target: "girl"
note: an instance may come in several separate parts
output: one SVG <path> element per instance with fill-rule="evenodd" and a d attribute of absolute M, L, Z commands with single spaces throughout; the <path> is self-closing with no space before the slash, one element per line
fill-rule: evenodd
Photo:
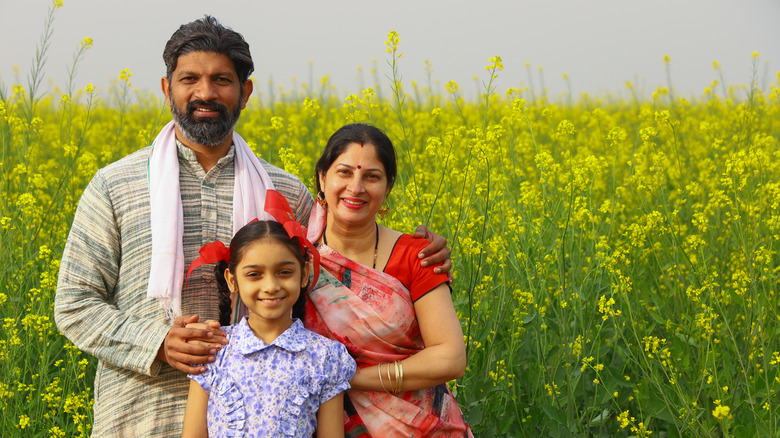
<path fill-rule="evenodd" d="M 249 313 L 236 324 L 224 328 L 229 340 L 203 374 L 188 376 L 192 379 L 184 418 L 183 437 L 218 436 L 310 436 L 316 431 L 318 437 L 344 437 L 343 392 L 349 388 L 349 381 L 355 373 L 356 365 L 343 345 L 304 329 L 301 321 L 293 318 L 302 316 L 303 304 L 309 277 L 309 266 L 306 262 L 304 246 L 312 246 L 305 239 L 305 229 L 290 219 L 285 225 L 270 221 L 252 221 L 237 232 L 228 249 L 218 242 L 208 245 L 218 259 L 227 259 L 217 264 L 218 278 L 224 277 L 225 282 L 218 282 L 222 292 L 237 293 Z M 199 263 L 210 263 L 205 246 Z M 282 196 L 275 197 L 270 190 L 267 199 L 280 199 L 287 205 Z M 266 203 L 266 210 L 278 219 L 286 217 L 270 212 Z"/>

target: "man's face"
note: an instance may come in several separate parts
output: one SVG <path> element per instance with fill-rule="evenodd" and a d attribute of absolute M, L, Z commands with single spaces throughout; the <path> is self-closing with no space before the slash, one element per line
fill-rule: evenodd
<path fill-rule="evenodd" d="M 179 56 L 176 69 L 172 72 L 171 79 L 163 78 L 163 87 L 174 121 L 185 139 L 191 142 L 211 147 L 215 147 L 230 143 L 232 131 L 252 90 L 251 81 L 241 84 L 235 71 L 233 63 L 227 56 L 211 52 L 196 51 Z"/>

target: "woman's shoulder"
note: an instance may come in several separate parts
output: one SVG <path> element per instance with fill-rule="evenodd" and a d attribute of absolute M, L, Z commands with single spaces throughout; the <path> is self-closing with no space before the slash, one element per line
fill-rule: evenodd
<path fill-rule="evenodd" d="M 388 228 L 386 228 L 383 239 L 385 243 L 389 244 L 390 248 L 390 258 L 396 259 L 403 258 L 412 258 L 416 259 L 417 255 L 422 248 L 426 247 L 430 243 L 425 239 L 417 239 L 412 235 Z M 408 257 L 410 253 L 413 257 Z"/>
<path fill-rule="evenodd" d="M 413 252 L 416 258 L 418 252 L 425 247 L 431 243 L 423 238 L 416 238 L 412 235 L 403 233 L 399 233 L 399 236 L 394 247 L 394 251 L 409 251 Z"/>
<path fill-rule="evenodd" d="M 419 265 L 419 260 L 418 255 L 422 249 L 429 245 L 429 241 L 423 238 L 416 238 L 412 235 L 398 232 L 398 236 L 395 240 L 388 258 L 388 267 L 392 266 L 392 269 L 415 270 Z"/>
<path fill-rule="evenodd" d="M 441 264 L 423 267 L 418 256 L 421 250 L 431 243 L 425 238 L 417 238 L 408 234 L 401 234 L 398 238 L 386 265 L 384 269 L 385 273 L 396 278 L 409 289 L 413 301 L 415 301 L 438 285 L 447 282 L 448 278 L 446 274 L 436 274 L 433 269 Z"/>

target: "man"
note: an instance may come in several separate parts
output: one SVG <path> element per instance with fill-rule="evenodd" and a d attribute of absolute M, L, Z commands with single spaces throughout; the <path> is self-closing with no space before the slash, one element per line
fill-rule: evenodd
<path fill-rule="evenodd" d="M 206 369 L 197 365 L 213 361 L 219 345 L 226 342 L 219 331 L 185 327 L 188 323 L 218 319 L 219 307 L 213 272 L 202 268 L 188 278 L 187 287 L 182 289 L 183 268 L 198 256 L 200 246 L 216 240 L 229 243 L 237 225 L 261 209 L 265 188 L 275 188 L 287 198 L 299 222 L 306 223 L 313 201 L 302 181 L 254 155 L 246 159 L 247 145 L 232 130 L 253 89 L 249 77 L 254 69 L 248 45 L 240 34 L 219 24 L 214 18 L 208 16 L 180 27 L 167 43 L 163 56 L 168 71 L 161 84 L 174 121 L 163 129 L 152 147 L 144 148 L 98 171 L 82 195 L 62 259 L 54 309 L 57 326 L 75 345 L 99 359 L 95 382 L 93 436 L 179 436 L 189 382 L 184 373 L 200 373 Z M 448 257 L 448 248 L 430 258 L 432 263 Z M 440 237 L 428 250 L 431 254 L 444 245 Z M 213 343 L 187 341 L 211 338 Z"/>

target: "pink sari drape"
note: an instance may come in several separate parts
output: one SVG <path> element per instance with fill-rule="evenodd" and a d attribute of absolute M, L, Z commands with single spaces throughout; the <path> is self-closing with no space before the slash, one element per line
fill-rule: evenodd
<path fill-rule="evenodd" d="M 382 272 L 349 260 L 325 245 L 320 245 L 321 263 L 324 270 L 317 285 L 308 295 L 305 324 L 306 328 L 345 344 L 360 368 L 404 359 L 424 349 L 409 290 L 400 281 Z M 433 388 L 394 395 L 382 392 L 358 390 L 349 390 L 348 396 L 359 418 L 347 418 L 346 436 L 365 436 L 366 431 L 373 437 L 472 437 L 454 398 L 446 385 L 442 384 Z"/>

